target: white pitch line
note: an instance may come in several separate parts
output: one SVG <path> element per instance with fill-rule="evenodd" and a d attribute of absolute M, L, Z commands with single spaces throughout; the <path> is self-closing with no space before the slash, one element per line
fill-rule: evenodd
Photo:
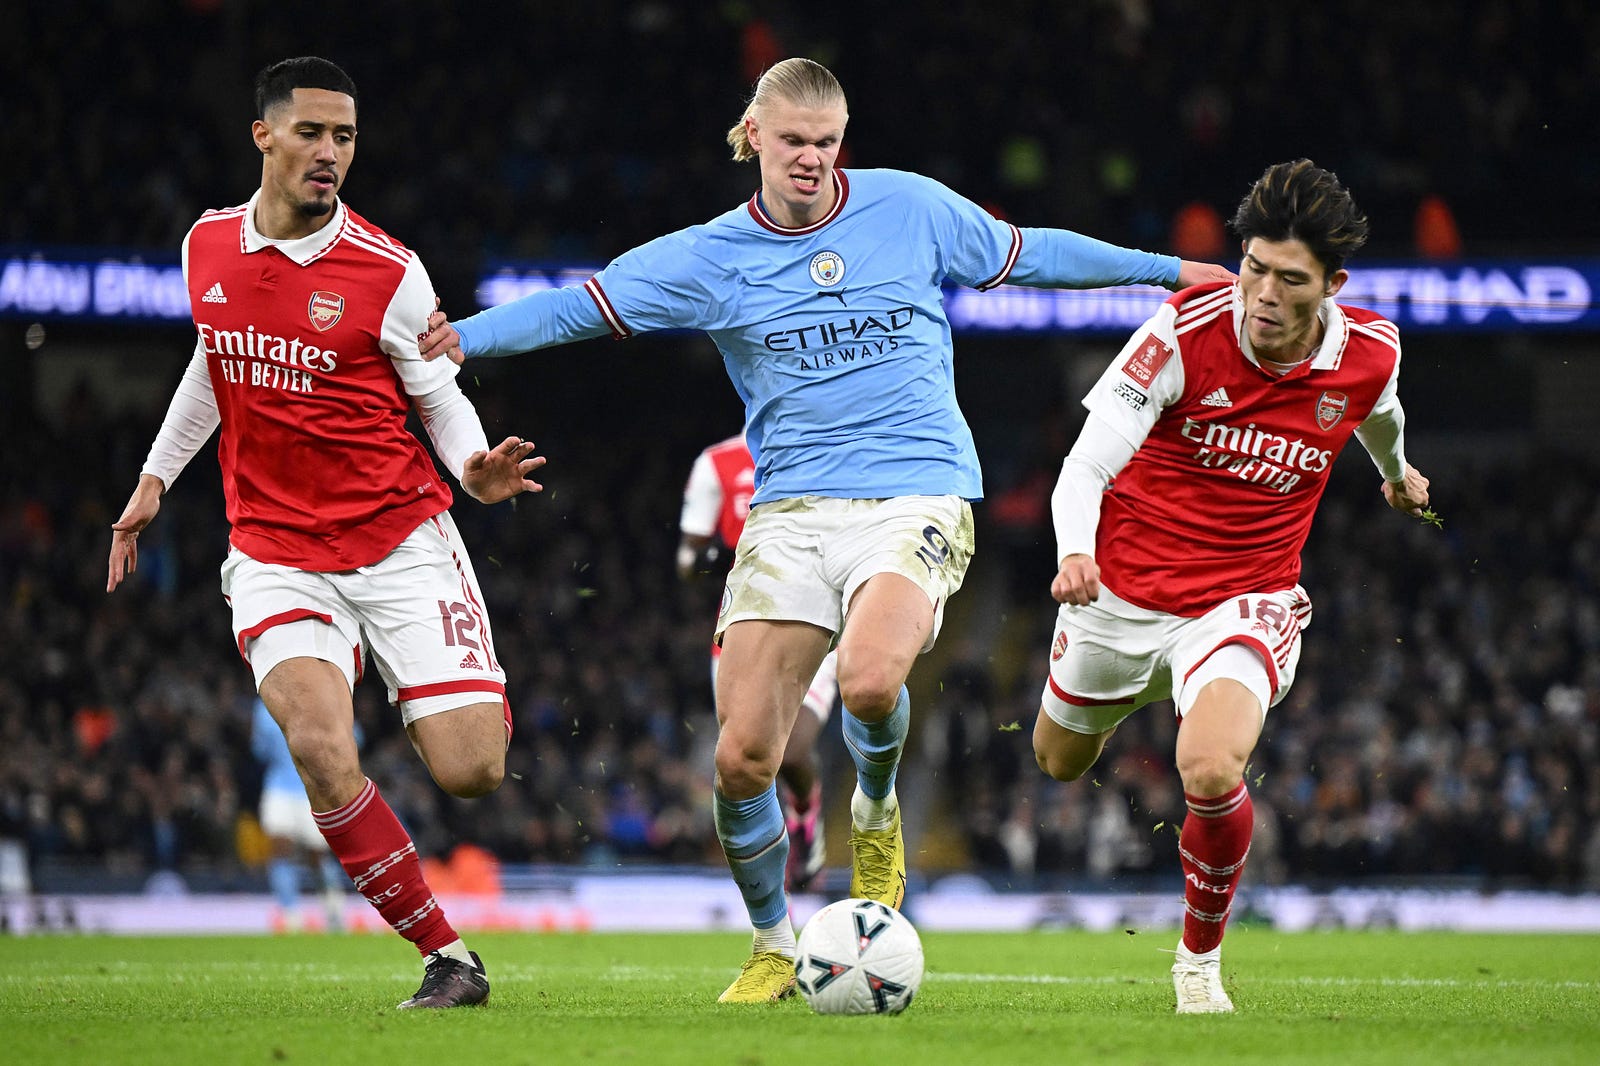
<path fill-rule="evenodd" d="M 417 977 L 414 970 L 331 971 L 308 963 L 265 964 L 207 961 L 173 974 L 169 966 L 119 961 L 108 968 L 115 972 L 0 973 L 0 985 L 48 982 L 93 983 L 127 983 L 160 974 L 165 981 L 208 983 L 223 979 L 255 983 L 292 979 L 334 983 L 380 979 L 404 982 Z M 1482 979 L 1330 976 L 1254 977 L 1245 972 L 1241 980 L 1252 985 L 1293 985 L 1333 987 L 1501 989 L 1520 988 L 1600 992 L 1600 981 L 1535 978 Z M 974 973 L 929 970 L 924 979 L 937 984 L 1006 984 L 1071 986 L 1165 983 L 1165 974 L 1136 976 Z M 669 978 L 690 979 L 721 977 L 729 971 L 729 967 L 655 967 L 630 965 L 609 967 L 600 974 L 602 980 L 640 982 Z M 556 979 L 595 972 L 584 966 L 498 965 L 491 972 L 495 978 L 517 981 Z"/>
<path fill-rule="evenodd" d="M 1250 984 L 1275 985 L 1309 985 L 1339 987 L 1360 987 L 1475 988 L 1486 989 L 1519 987 L 1538 988 L 1562 988 L 1578 990 L 1600 990 L 1600 981 L 1555 980 L 1539 978 L 1482 979 L 1470 980 L 1447 978 L 1408 978 L 1400 977 L 1366 978 L 1324 976 L 1272 977 L 1250 977 L 1247 972 L 1243 979 Z M 1161 982 L 1161 978 L 1151 977 L 1070 976 L 1039 974 L 1030 975 L 929 972 L 925 976 L 925 980 L 971 983 L 1002 983 L 1076 985 Z"/>

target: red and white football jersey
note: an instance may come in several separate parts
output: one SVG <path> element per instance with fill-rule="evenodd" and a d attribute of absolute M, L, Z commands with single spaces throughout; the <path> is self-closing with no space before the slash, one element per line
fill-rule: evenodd
<path fill-rule="evenodd" d="M 197 334 L 197 351 L 204 352 L 220 418 L 219 453 L 232 545 L 257 560 L 316 571 L 349 570 L 379 561 L 425 519 L 450 507 L 453 496 L 420 441 L 406 427 L 411 395 L 425 395 L 452 379 L 458 368 L 447 359 L 424 364 L 415 348 L 433 304 L 433 288 L 416 255 L 340 203 L 328 224 L 309 237 L 287 242 L 268 241 L 254 227 L 255 196 L 247 205 L 203 214 L 184 241 L 185 272 Z"/>
<path fill-rule="evenodd" d="M 744 527 L 754 492 L 754 461 L 742 435 L 728 438 L 703 450 L 692 465 L 680 516 L 680 531 L 697 536 L 717 535 L 724 545 L 731 547 L 736 545 Z"/>
<path fill-rule="evenodd" d="M 1094 549 L 1102 580 L 1118 596 L 1145 608 L 1196 617 L 1232 595 L 1294 587 L 1299 578 L 1301 552 L 1335 458 L 1364 419 L 1395 406 L 1400 351 L 1397 327 L 1373 312 L 1323 301 L 1324 340 L 1310 358 L 1285 375 L 1276 375 L 1257 364 L 1244 334 L 1243 297 L 1234 283 L 1220 283 L 1187 289 L 1170 297 L 1109 366 L 1083 403 L 1138 449 L 1104 493 Z"/>

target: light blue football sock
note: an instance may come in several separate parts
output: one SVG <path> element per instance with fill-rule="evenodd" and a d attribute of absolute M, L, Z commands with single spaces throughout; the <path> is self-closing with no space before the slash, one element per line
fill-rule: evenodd
<path fill-rule="evenodd" d="M 343 893 L 351 887 L 351 880 L 335 857 L 330 854 L 319 857 L 319 868 L 325 890 Z"/>
<path fill-rule="evenodd" d="M 730 800 L 718 790 L 714 794 L 714 818 L 718 836 L 754 927 L 758 929 L 768 929 L 786 920 L 788 903 L 784 887 L 784 877 L 789 848 L 788 837 L 774 781 L 763 793 L 746 800 Z"/>
<path fill-rule="evenodd" d="M 893 792 L 897 770 L 909 728 L 909 692 L 902 684 L 894 710 L 877 724 L 863 722 L 847 711 L 842 717 L 842 731 L 856 768 L 859 788 L 870 800 L 884 800 Z"/>
<path fill-rule="evenodd" d="M 298 865 L 293 859 L 271 859 L 267 865 L 267 878 L 270 890 L 278 906 L 286 913 L 292 913 L 298 908 L 300 901 L 300 870 Z"/>

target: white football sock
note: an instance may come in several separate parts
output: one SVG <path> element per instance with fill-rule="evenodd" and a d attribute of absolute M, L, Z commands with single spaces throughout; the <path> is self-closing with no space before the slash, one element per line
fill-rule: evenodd
<path fill-rule="evenodd" d="M 791 924 L 786 918 L 769 929 L 755 928 L 754 933 L 754 943 L 753 948 L 754 952 L 775 951 L 792 959 L 796 953 L 796 938 Z"/>
<path fill-rule="evenodd" d="M 855 828 L 870 831 L 880 831 L 888 829 L 891 825 L 898 806 L 897 794 L 892 790 L 886 798 L 879 800 L 870 798 L 863 792 L 858 784 L 854 791 L 851 802 L 852 821 Z"/>

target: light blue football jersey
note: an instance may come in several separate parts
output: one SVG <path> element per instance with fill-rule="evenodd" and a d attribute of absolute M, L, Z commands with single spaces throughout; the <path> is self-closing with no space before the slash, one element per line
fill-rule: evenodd
<path fill-rule="evenodd" d="M 1136 283 L 1169 284 L 1178 277 L 1179 259 L 1114 246 L 1062 229 L 1018 229 L 929 178 L 894 170 L 836 171 L 837 202 L 826 217 L 804 228 L 779 227 L 763 209 L 759 196 L 703 225 L 668 234 L 623 254 L 583 285 L 537 292 L 456 323 L 469 357 L 504 355 L 608 333 L 619 338 L 661 329 L 703 329 L 716 344 L 746 411 L 745 434 L 756 463 L 754 503 L 806 495 L 858 498 L 953 494 L 973 501 L 982 497 L 981 473 L 973 439 L 955 397 L 951 330 L 943 308 L 941 284 L 947 279 L 982 290 L 1000 284 L 1083 288 Z"/>
<path fill-rule="evenodd" d="M 305 795 L 305 789 L 292 758 L 289 747 L 279 727 L 259 697 L 254 704 L 251 743 L 253 753 L 262 766 L 263 772 L 262 791 L 282 791 L 301 796 Z"/>

